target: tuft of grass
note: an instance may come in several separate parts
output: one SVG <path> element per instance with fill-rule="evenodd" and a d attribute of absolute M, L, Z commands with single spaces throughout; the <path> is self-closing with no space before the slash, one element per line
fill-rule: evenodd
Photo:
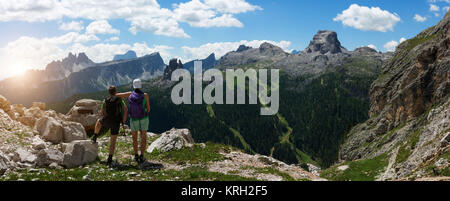
<path fill-rule="evenodd" d="M 341 181 L 374 181 L 379 174 L 383 171 L 388 164 L 388 158 L 386 153 L 371 159 L 365 159 L 356 161 L 346 162 L 329 168 L 321 172 L 321 177 L 326 178 L 330 180 Z M 343 171 L 339 170 L 338 167 L 343 165 L 348 165 L 349 168 Z"/>

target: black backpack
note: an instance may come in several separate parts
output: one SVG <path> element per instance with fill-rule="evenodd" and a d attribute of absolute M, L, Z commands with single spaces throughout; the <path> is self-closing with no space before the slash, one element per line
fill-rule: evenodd
<path fill-rule="evenodd" d="M 121 100 L 119 97 L 115 96 L 108 96 L 105 100 L 105 117 L 120 121 L 121 119 Z"/>

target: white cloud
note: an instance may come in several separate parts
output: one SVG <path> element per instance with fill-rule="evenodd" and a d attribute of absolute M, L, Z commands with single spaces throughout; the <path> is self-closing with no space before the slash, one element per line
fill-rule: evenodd
<path fill-rule="evenodd" d="M 420 16 L 422 15 L 416 14 L 415 13 L 414 20 L 416 20 L 418 22 L 423 22 L 427 20 L 427 18 L 425 17 Z"/>
<path fill-rule="evenodd" d="M 69 11 L 62 6 L 58 0 L 33 0 L 35 1 L 27 0 L 20 0 L 8 1 L 4 0 L 0 2 L 0 21 L 16 21 L 37 22 L 41 22 L 51 20 L 61 19 L 65 12 Z"/>
<path fill-rule="evenodd" d="M 383 46 L 387 52 L 393 52 L 395 51 L 397 46 L 408 39 L 404 38 L 403 36 L 399 41 L 399 42 L 393 40 L 388 42 Z"/>
<path fill-rule="evenodd" d="M 188 2 L 173 5 L 173 10 L 165 8 L 161 8 L 156 0 L 104 0 L 100 1 L 84 0 L 17 0 L 13 1 L 0 1 L 0 21 L 26 21 L 30 22 L 56 20 L 66 17 L 73 19 L 104 20 L 115 19 L 123 19 L 131 23 L 129 30 L 133 33 L 144 31 L 159 35 L 174 37 L 189 38 L 189 35 L 179 26 L 179 22 L 185 22 L 192 26 L 199 27 L 241 27 L 244 25 L 233 15 L 235 14 L 248 12 L 263 9 L 258 6 L 250 4 L 244 0 L 192 0 Z M 180 10 L 176 11 L 178 7 L 183 6 L 189 7 L 193 5 L 202 5 L 200 10 L 192 9 Z M 199 13 L 192 13 L 194 11 Z"/>
<path fill-rule="evenodd" d="M 194 27 L 243 27 L 243 23 L 233 16 L 233 14 L 243 13 L 256 10 L 261 10 L 262 8 L 250 4 L 242 0 L 207 0 L 203 1 L 197 0 L 192 0 L 185 3 L 175 4 L 173 5 L 174 9 L 174 18 L 181 22 L 185 22 Z"/>
<path fill-rule="evenodd" d="M 230 13 L 235 14 L 249 12 L 249 11 L 262 10 L 262 8 L 258 6 L 249 4 L 249 3 L 244 0 L 205 0 L 205 4 L 223 13 Z"/>
<path fill-rule="evenodd" d="M 430 4 L 430 6 L 429 10 L 433 12 L 441 10 L 440 9 L 440 7 L 434 4 Z"/>
<path fill-rule="evenodd" d="M 400 39 L 400 43 L 402 43 L 407 40 L 407 39 L 403 37 Z"/>
<path fill-rule="evenodd" d="M 86 28 L 86 33 L 90 35 L 101 34 L 119 34 L 120 32 L 119 30 L 115 29 L 105 20 L 100 20 L 90 23 Z"/>
<path fill-rule="evenodd" d="M 349 8 L 345 10 L 340 14 L 332 20 L 337 21 L 342 21 L 343 25 L 352 27 L 360 30 L 369 31 L 376 31 L 385 32 L 389 30 L 393 31 L 396 24 L 401 20 L 399 16 L 395 13 L 391 13 L 385 10 L 382 10 L 378 7 L 371 7 L 371 8 L 363 6 L 359 6 L 358 4 L 352 4 Z"/>
<path fill-rule="evenodd" d="M 235 51 L 239 46 L 243 44 L 254 48 L 258 48 L 262 43 L 267 42 L 280 47 L 287 52 L 291 52 L 292 50 L 288 49 L 292 42 L 288 41 L 280 41 L 278 42 L 266 40 L 255 40 L 251 41 L 244 40 L 237 42 L 224 42 L 208 43 L 197 47 L 193 47 L 183 46 L 182 48 L 185 54 L 185 58 L 182 59 L 185 61 L 189 61 L 194 59 L 198 59 L 205 58 L 211 54 L 211 53 L 215 53 L 217 59 L 223 56 L 227 53 L 231 51 Z"/>
<path fill-rule="evenodd" d="M 375 45 L 371 44 L 366 47 L 368 47 L 378 51 L 377 47 Z"/>
<path fill-rule="evenodd" d="M 442 8 L 445 12 L 448 12 L 450 10 L 450 6 L 446 6 Z"/>
<path fill-rule="evenodd" d="M 62 23 L 59 28 L 60 29 L 66 31 L 74 31 L 78 32 L 83 30 L 84 29 L 83 22 L 84 21 L 72 21 L 68 23 Z"/>
<path fill-rule="evenodd" d="M 113 37 L 112 37 L 106 40 L 107 41 L 118 41 L 120 38 L 116 36 L 115 36 Z"/>
<path fill-rule="evenodd" d="M 396 48 L 399 44 L 397 41 L 390 41 L 383 46 L 386 50 L 386 51 L 390 52 L 394 52 Z"/>
<path fill-rule="evenodd" d="M 184 30 L 180 28 L 178 22 L 175 20 L 171 18 L 163 19 L 165 18 L 154 18 L 138 17 L 134 17 L 131 22 L 131 26 L 129 30 L 131 33 L 136 34 L 140 31 L 144 31 L 156 34 L 157 35 L 161 35 L 170 37 L 189 38 L 190 38 L 190 36 L 184 32 Z"/>

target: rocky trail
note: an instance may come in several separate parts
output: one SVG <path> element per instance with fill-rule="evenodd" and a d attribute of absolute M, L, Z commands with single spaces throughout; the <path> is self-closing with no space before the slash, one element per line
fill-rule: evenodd
<path fill-rule="evenodd" d="M 0 96 L 0 181 L 135 181 L 218 180 L 222 181 L 235 180 L 265 180 L 269 181 L 298 180 L 324 180 L 319 177 L 317 171 L 313 174 L 295 165 L 289 165 L 267 156 L 246 154 L 241 150 L 228 146 L 209 143 L 195 143 L 188 129 L 174 129 L 160 134 L 148 133 L 148 149 L 145 155 L 149 163 L 163 166 L 163 168 L 151 168 L 142 170 L 133 159 L 134 155 L 132 145 L 132 140 L 129 129 L 125 128 L 127 135 L 118 137 L 114 159 L 119 164 L 112 168 L 106 166 L 105 162 L 108 155 L 109 145 L 109 134 L 99 137 L 97 144 L 92 143 L 87 137 L 87 133 L 92 130 L 99 113 L 100 102 L 92 100 L 81 100 L 77 102 L 68 114 L 59 114 L 51 110 L 45 110 L 45 103 L 34 103 L 31 108 L 26 108 L 20 105 L 11 105 L 7 99 Z"/>

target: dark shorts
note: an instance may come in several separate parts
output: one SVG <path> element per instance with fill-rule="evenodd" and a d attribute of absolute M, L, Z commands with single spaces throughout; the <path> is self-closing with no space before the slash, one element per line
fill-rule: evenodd
<path fill-rule="evenodd" d="M 118 135 L 120 130 L 120 119 L 119 121 L 115 120 L 106 119 L 102 118 L 101 120 L 100 118 L 100 123 L 102 126 L 101 133 L 106 133 L 109 129 L 111 134 L 112 135 Z"/>

